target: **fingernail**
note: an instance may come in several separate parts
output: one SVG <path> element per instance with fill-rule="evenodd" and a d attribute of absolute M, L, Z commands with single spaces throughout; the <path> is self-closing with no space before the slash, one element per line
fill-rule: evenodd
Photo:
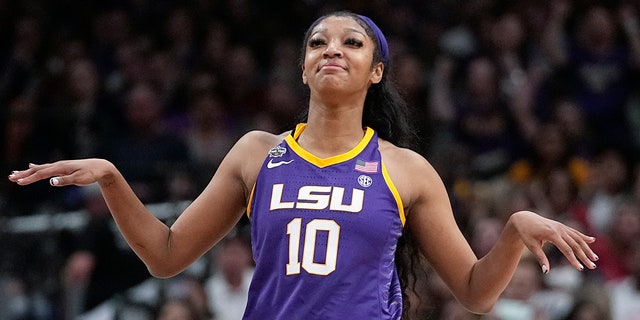
<path fill-rule="evenodd" d="M 30 163 L 28 164 L 29 168 L 30 168 L 36 165 L 34 163 Z"/>
<path fill-rule="evenodd" d="M 579 270 L 582 271 L 584 270 L 584 267 L 581 263 L 579 266 Z"/>
<path fill-rule="evenodd" d="M 59 179 L 57 178 L 51 178 L 50 180 L 50 184 L 53 186 L 55 186 L 59 184 Z"/>
<path fill-rule="evenodd" d="M 596 268 L 596 264 L 592 262 L 590 262 L 590 264 L 592 269 L 595 268 Z"/>
<path fill-rule="evenodd" d="M 597 260 L 595 261 L 599 260 L 599 256 L 595 254 L 593 256 L 594 260 Z"/>
<path fill-rule="evenodd" d="M 546 265 L 542 265 L 542 272 L 543 274 L 547 274 L 549 271 L 547 266 Z"/>

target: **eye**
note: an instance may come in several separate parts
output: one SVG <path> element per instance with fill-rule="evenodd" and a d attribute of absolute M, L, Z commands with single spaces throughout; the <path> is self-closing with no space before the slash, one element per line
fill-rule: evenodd
<path fill-rule="evenodd" d="M 314 38 L 316 39 L 310 39 L 308 43 L 308 46 L 312 48 L 325 44 L 325 41 L 322 39 Z"/>
<path fill-rule="evenodd" d="M 344 41 L 345 45 L 346 45 L 359 48 L 363 46 L 363 42 L 360 40 L 353 38 L 349 38 Z"/>

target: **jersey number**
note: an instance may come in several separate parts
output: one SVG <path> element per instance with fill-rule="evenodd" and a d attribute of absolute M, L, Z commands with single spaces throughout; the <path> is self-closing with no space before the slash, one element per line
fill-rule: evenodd
<path fill-rule="evenodd" d="M 302 232 L 302 218 L 296 218 L 287 223 L 287 233 L 289 237 L 289 260 L 286 266 L 286 275 L 293 275 L 301 273 L 301 266 L 307 273 L 318 275 L 327 275 L 333 272 L 336 268 L 340 227 L 334 220 L 320 219 L 315 219 L 306 224 L 305 229 L 305 238 L 302 253 L 302 263 L 300 263 L 299 256 L 299 251 Z M 327 239 L 324 263 L 314 262 L 317 236 L 318 231 L 323 231 L 327 232 Z"/>

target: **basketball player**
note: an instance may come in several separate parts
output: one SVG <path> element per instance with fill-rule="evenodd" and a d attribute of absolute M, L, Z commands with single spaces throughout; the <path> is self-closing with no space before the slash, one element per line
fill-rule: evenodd
<path fill-rule="evenodd" d="M 97 182 L 123 235 L 155 277 L 170 277 L 179 273 L 220 241 L 234 226 L 245 212 L 251 220 L 253 253 L 256 265 L 244 319 L 400 319 L 403 311 L 402 289 L 395 257 L 399 239 L 404 232 L 411 231 L 419 248 L 462 305 L 474 313 L 489 312 L 511 277 L 525 247 L 536 255 L 543 273 L 551 268 L 541 246 L 548 242 L 554 243 L 576 269 L 595 268 L 597 257 L 588 245 L 596 240 L 557 222 L 526 211 L 512 213 L 493 249 L 480 260 L 476 257 L 456 224 L 444 185 L 433 167 L 417 153 L 406 148 L 410 132 L 404 103 L 393 88 L 388 77 L 389 50 L 384 35 L 369 18 L 346 12 L 325 15 L 313 23 L 305 36 L 302 64 L 302 80 L 310 90 L 308 116 L 294 130 L 278 135 L 262 132 L 249 132 L 234 145 L 208 185 L 172 226 L 168 227 L 151 214 L 134 194 L 121 174 L 109 161 L 102 159 L 71 160 L 31 166 L 26 170 L 13 172 L 8 178 L 22 186 L 48 178 L 52 186 L 85 185 Z"/>

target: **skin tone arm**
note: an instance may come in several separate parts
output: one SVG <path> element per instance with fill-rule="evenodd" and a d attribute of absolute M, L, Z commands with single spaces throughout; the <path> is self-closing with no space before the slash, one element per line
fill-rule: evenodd
<path fill-rule="evenodd" d="M 84 185 L 97 182 L 117 224 L 129 244 L 156 277 L 170 277 L 182 271 L 226 235 L 244 212 L 251 187 L 256 178 L 263 157 L 254 157 L 259 152 L 266 152 L 283 137 L 264 133 L 253 132 L 246 135 L 232 149 L 204 191 L 180 216 L 170 228 L 153 216 L 137 198 L 122 176 L 110 162 L 100 159 L 70 160 L 41 165 L 32 165 L 29 169 L 12 173 L 8 179 L 24 186 L 51 177 L 56 177 L 55 186 Z M 391 177 L 396 183 L 406 208 L 410 227 L 416 236 L 421 250 L 461 303 L 473 312 L 486 313 L 492 308 L 500 294 L 509 282 L 525 246 L 537 255 L 540 263 L 548 269 L 549 263 L 541 248 L 545 242 L 553 242 L 576 268 L 581 269 L 581 260 L 589 269 L 596 266 L 590 261 L 598 259 L 587 245 L 595 240 L 559 223 L 528 212 L 514 213 L 493 249 L 483 259 L 477 259 L 456 224 L 445 188 L 435 170 L 419 154 L 382 142 L 380 147 Z"/>
<path fill-rule="evenodd" d="M 456 223 L 445 187 L 435 169 L 422 157 L 410 150 L 400 149 L 386 143 L 381 145 L 381 151 L 391 178 L 395 183 L 406 207 L 408 226 L 413 232 L 421 251 L 448 286 L 456 298 L 469 310 L 476 313 L 487 313 L 492 309 L 498 298 L 511 279 L 524 249 L 527 248 L 536 255 L 544 274 L 550 270 L 549 262 L 542 248 L 545 243 L 550 242 L 557 246 L 575 268 L 581 270 L 585 267 L 592 269 L 596 267 L 593 261 L 598 259 L 588 245 L 596 240 L 562 224 L 527 211 L 515 212 L 508 220 L 499 239 L 487 255 L 478 260 Z"/>
<path fill-rule="evenodd" d="M 113 164 L 104 159 L 89 159 L 61 161 L 49 164 L 32 165 L 26 170 L 13 172 L 8 178 L 20 185 L 26 185 L 52 177 L 51 184 L 57 186 L 98 184 L 115 221 L 127 242 L 147 266 L 151 274 L 161 278 L 170 277 L 182 271 L 212 247 L 226 235 L 241 217 L 246 207 L 250 191 L 264 157 L 255 157 L 256 154 L 266 154 L 271 146 L 280 141 L 281 137 L 262 132 L 250 132 L 238 141 L 223 161 L 207 187 L 181 215 L 170 228 L 148 211 Z"/>

